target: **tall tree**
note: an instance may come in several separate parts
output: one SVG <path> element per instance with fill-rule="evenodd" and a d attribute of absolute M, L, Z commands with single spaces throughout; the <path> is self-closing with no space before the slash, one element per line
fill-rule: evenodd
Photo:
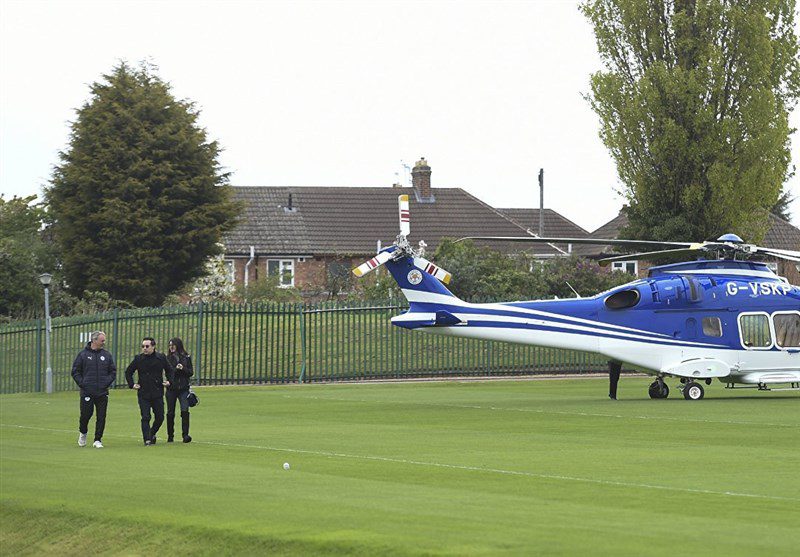
<path fill-rule="evenodd" d="M 580 9 L 592 23 L 605 69 L 592 75 L 589 102 L 601 120 L 601 137 L 614 159 L 629 204 L 627 237 L 667 240 L 708 239 L 725 232 L 736 232 L 751 241 L 760 241 L 766 229 L 768 211 L 775 205 L 789 173 L 791 129 L 787 118 L 800 96 L 800 65 L 795 27 L 795 0 L 585 0 Z"/>
<path fill-rule="evenodd" d="M 14 197 L 6 202 L 0 195 L 0 316 L 17 317 L 29 317 L 43 312 L 43 289 L 38 279 L 39 274 L 46 271 L 53 273 L 55 269 L 55 258 L 52 247 L 43 239 L 42 230 L 47 215 L 41 204 L 35 203 L 36 195 L 24 198 Z"/>
<path fill-rule="evenodd" d="M 61 163 L 56 167 L 46 195 L 54 221 L 54 235 L 60 247 L 65 277 L 70 290 L 77 293 L 87 290 L 108 292 L 112 297 L 141 305 L 157 305 L 171 292 L 203 274 L 206 258 L 220 252 L 218 245 L 221 234 L 233 225 L 239 208 L 230 201 L 226 175 L 217 161 L 219 147 L 197 123 L 199 113 L 191 102 L 174 98 L 169 84 L 159 78 L 153 66 L 143 63 L 136 69 L 122 62 L 100 81 L 91 85 L 91 99 L 77 111 L 77 118 L 72 125 L 69 148 L 60 154 Z"/>

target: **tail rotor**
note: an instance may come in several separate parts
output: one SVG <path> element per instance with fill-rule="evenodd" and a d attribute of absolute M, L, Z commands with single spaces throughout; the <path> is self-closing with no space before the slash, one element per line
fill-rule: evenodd
<path fill-rule="evenodd" d="M 359 278 L 374 270 L 391 260 L 399 260 L 405 257 L 410 257 L 414 260 L 414 264 L 433 276 L 444 284 L 448 284 L 452 276 L 450 273 L 433 264 L 423 257 L 424 245 L 422 241 L 418 250 L 413 249 L 408 240 L 410 233 L 410 213 L 409 196 L 405 194 L 398 196 L 398 205 L 399 227 L 400 232 L 393 245 L 382 250 L 374 257 L 358 266 L 352 272 Z"/>
<path fill-rule="evenodd" d="M 399 222 L 400 236 L 406 237 L 410 235 L 410 217 L 409 198 L 406 194 L 398 196 Z"/>

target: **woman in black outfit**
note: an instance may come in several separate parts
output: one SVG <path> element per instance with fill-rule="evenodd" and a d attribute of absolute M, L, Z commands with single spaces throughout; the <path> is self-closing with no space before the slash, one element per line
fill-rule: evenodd
<path fill-rule="evenodd" d="M 188 432 L 190 423 L 188 402 L 189 388 L 189 379 L 193 374 L 193 368 L 190 355 L 186 352 L 182 340 L 178 337 L 170 339 L 167 358 L 174 371 L 174 375 L 166 391 L 167 407 L 167 424 L 168 442 L 173 442 L 176 401 L 180 401 L 183 443 L 189 443 L 192 439 Z"/>

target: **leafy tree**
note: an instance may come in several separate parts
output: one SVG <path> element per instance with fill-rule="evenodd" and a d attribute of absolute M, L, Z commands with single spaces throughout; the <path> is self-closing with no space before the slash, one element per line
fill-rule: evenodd
<path fill-rule="evenodd" d="M 605 70 L 592 75 L 589 102 L 600 118 L 602 139 L 612 154 L 630 207 L 627 237 L 677 240 L 714 238 L 725 232 L 735 232 L 752 241 L 760 241 L 765 230 L 767 212 L 774 206 L 789 173 L 791 131 L 787 118 L 800 96 L 800 65 L 795 27 L 795 0 L 585 0 L 580 9 L 591 22 Z"/>
<path fill-rule="evenodd" d="M 46 271 L 52 273 L 55 269 L 55 257 L 52 247 L 43 239 L 42 228 L 46 220 L 46 213 L 42 205 L 35 203 L 36 195 L 23 198 L 15 197 L 7 201 L 0 196 L 0 314 L 17 318 L 43 314 L 43 289 L 38 279 L 38 275 Z"/>
<path fill-rule="evenodd" d="M 217 160 L 219 148 L 216 142 L 207 142 L 206 131 L 197 125 L 198 113 L 192 102 L 175 99 L 168 84 L 156 76 L 154 67 L 143 63 L 136 69 L 122 62 L 100 81 L 91 85 L 91 98 L 77 112 L 77 119 L 72 124 L 69 148 L 60 154 L 61 163 L 55 169 L 46 195 L 54 221 L 54 236 L 60 248 L 66 282 L 71 292 L 104 291 L 117 298 L 142 306 L 159 304 L 165 296 L 202 275 L 207 258 L 220 252 L 218 245 L 221 234 L 233 225 L 239 208 L 229 200 L 226 172 L 222 172 Z"/>
<path fill-rule="evenodd" d="M 192 302 L 200 302 L 221 301 L 230 299 L 234 292 L 234 286 L 224 260 L 222 253 L 211 257 L 206 261 L 204 275 L 195 280 L 189 288 L 189 296 Z"/>

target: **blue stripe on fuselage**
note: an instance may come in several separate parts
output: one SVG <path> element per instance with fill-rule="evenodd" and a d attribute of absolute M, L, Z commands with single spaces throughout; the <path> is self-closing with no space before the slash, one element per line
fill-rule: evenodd
<path fill-rule="evenodd" d="M 620 340 L 677 347 L 700 348 L 708 348 L 730 350 L 734 349 L 724 345 L 702 343 L 671 338 L 654 338 L 650 337 L 640 338 L 635 338 L 636 332 L 630 332 L 626 334 L 618 332 L 618 334 L 582 330 L 546 324 L 540 324 L 469 320 L 468 324 L 455 326 L 451 328 L 488 328 L 507 329 L 528 330 L 579 335 L 600 338 Z M 424 328 L 433 328 L 427 323 L 413 324 L 409 322 L 400 326 L 411 329 Z"/>
<path fill-rule="evenodd" d="M 505 304 L 497 304 L 509 307 L 506 311 L 492 308 L 425 302 L 411 302 L 410 307 L 411 312 L 433 313 L 443 310 L 453 313 L 464 313 L 484 315 L 491 315 L 541 320 L 577 326 L 594 327 L 610 333 L 621 333 L 636 334 L 655 338 L 674 338 L 666 334 L 619 325 L 609 324 L 591 319 L 586 316 L 570 316 L 530 314 L 524 311 L 515 311 L 513 307 Z M 519 308 L 552 314 L 555 312 L 536 309 L 531 307 Z M 594 308 L 586 308 L 590 310 Z"/>

